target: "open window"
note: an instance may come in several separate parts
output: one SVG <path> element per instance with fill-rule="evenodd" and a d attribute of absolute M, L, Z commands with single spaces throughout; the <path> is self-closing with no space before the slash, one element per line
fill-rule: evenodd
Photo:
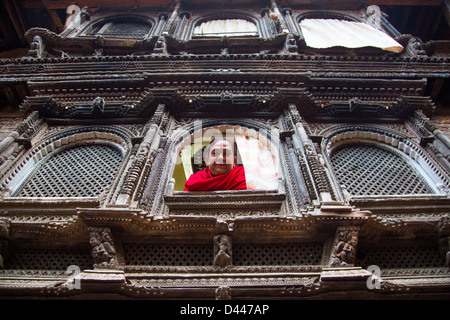
<path fill-rule="evenodd" d="M 264 132 L 237 126 L 217 126 L 202 129 L 188 136 L 180 143 L 177 149 L 177 159 L 173 174 L 173 179 L 175 180 L 174 191 L 183 191 L 185 183 L 190 176 L 196 172 L 202 170 L 206 167 L 204 159 L 204 155 L 205 147 L 215 138 L 223 137 L 235 142 L 237 161 L 237 165 L 244 166 L 247 185 L 248 190 L 278 191 L 278 152 L 275 141 Z"/>

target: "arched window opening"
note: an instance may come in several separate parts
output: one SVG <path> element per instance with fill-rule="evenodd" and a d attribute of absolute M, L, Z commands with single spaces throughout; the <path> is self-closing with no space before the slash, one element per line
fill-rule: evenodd
<path fill-rule="evenodd" d="M 348 21 L 335 19 L 302 19 L 299 24 L 305 41 L 307 46 L 318 49 L 322 49 L 334 47 L 356 48 L 369 47 L 376 47 L 386 51 L 398 53 L 403 51 L 403 46 L 385 33 L 365 23 L 361 22 Z"/>
<path fill-rule="evenodd" d="M 88 31 L 87 35 L 96 36 L 101 35 L 106 37 L 129 38 L 142 38 L 147 35 L 150 31 L 152 26 L 149 23 L 130 18 L 118 18 L 116 19 L 103 21 L 99 23 L 93 25 L 90 31 Z"/>
<path fill-rule="evenodd" d="M 249 21 L 242 19 L 221 19 L 219 20 L 211 20 L 204 22 L 199 25 L 195 27 L 193 35 L 203 37 L 211 37 L 234 36 L 254 36 L 258 35 L 257 26 L 253 23 Z"/>
<path fill-rule="evenodd" d="M 435 193 L 418 170 L 404 158 L 397 154 L 381 147 L 371 144 L 355 143 L 357 144 L 345 144 L 335 148 L 330 155 L 332 165 L 335 173 L 340 184 L 344 186 L 349 193 L 353 196 L 388 195 L 407 195 L 430 194 Z"/>
<path fill-rule="evenodd" d="M 205 148 L 214 138 L 225 138 L 234 142 L 236 158 L 237 157 L 237 166 L 243 166 L 245 170 L 245 176 L 248 190 L 278 190 L 278 150 L 276 141 L 264 131 L 258 132 L 254 130 L 238 126 L 234 127 L 230 126 L 218 126 L 216 127 L 210 127 L 194 133 L 185 138 L 180 144 L 177 149 L 177 158 L 173 174 L 173 178 L 175 181 L 174 191 L 183 191 L 185 183 L 191 175 L 205 168 Z"/>
<path fill-rule="evenodd" d="M 121 151 L 109 144 L 83 144 L 59 149 L 42 159 L 19 187 L 12 195 L 18 197 L 95 197 L 102 193 L 106 187 L 110 185 L 122 161 L 123 156 Z"/>

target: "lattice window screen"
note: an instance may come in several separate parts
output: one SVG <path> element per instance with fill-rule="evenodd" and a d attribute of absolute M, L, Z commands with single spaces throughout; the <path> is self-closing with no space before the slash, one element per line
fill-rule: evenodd
<path fill-rule="evenodd" d="M 112 147 L 105 145 L 83 145 L 64 150 L 55 154 L 47 159 L 41 166 L 37 167 L 22 187 L 14 196 L 21 197 L 91 197 L 98 196 L 111 182 L 115 175 L 122 160 L 122 156 L 120 151 Z"/>
<path fill-rule="evenodd" d="M 265 244 L 237 243 L 233 244 L 233 264 L 237 266 L 276 265 L 320 265 L 323 248 L 323 243 L 295 243 Z"/>
<path fill-rule="evenodd" d="M 385 246 L 379 247 L 360 247 L 358 250 L 358 256 L 361 256 L 362 265 L 376 265 L 383 269 L 392 269 L 403 268 L 407 269 L 418 268 L 430 268 L 445 267 L 446 263 L 443 255 L 439 251 L 438 247 L 432 246 L 422 246 L 418 247 L 404 246 L 399 246 L 391 247 Z"/>
<path fill-rule="evenodd" d="M 213 244 L 153 244 L 131 243 L 124 243 L 123 247 L 125 262 L 128 265 L 145 265 L 154 266 L 158 265 L 163 266 L 208 266 L 213 264 L 214 253 Z"/>
<path fill-rule="evenodd" d="M 128 38 L 129 37 L 142 37 L 146 35 L 150 30 L 151 26 L 145 23 L 122 21 L 116 21 L 111 23 L 111 24 L 103 34 L 109 36 L 124 37 Z"/>
<path fill-rule="evenodd" d="M 80 270 L 91 269 L 93 268 L 91 252 L 89 248 L 76 250 L 52 249 L 40 249 L 18 248 L 13 250 L 5 262 L 5 269 L 30 270 L 66 270 L 71 264 L 80 267 Z"/>
<path fill-rule="evenodd" d="M 355 195 L 395 195 L 418 194 L 429 194 L 433 192 L 414 168 L 399 156 L 386 150 L 370 145 L 357 144 L 355 145 L 342 147 L 332 152 L 331 159 L 335 173 L 341 185 L 345 185 L 350 194 Z"/>
<path fill-rule="evenodd" d="M 213 244 L 155 244 L 123 243 L 125 261 L 127 265 L 145 265 L 178 266 L 209 266 L 213 264 L 214 255 Z M 237 266 L 278 265 L 319 265 L 321 260 L 323 247 L 323 243 L 286 243 L 284 244 L 233 244 L 232 252 L 233 258 L 233 264 Z"/>

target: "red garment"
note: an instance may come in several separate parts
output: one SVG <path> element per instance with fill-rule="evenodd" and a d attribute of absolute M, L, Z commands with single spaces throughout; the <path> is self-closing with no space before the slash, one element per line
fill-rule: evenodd
<path fill-rule="evenodd" d="M 191 175 L 185 184 L 184 191 L 204 191 L 227 190 L 243 190 L 247 189 L 244 167 L 242 166 L 235 166 L 230 173 L 217 176 L 212 176 L 210 170 L 207 168 L 197 172 Z"/>

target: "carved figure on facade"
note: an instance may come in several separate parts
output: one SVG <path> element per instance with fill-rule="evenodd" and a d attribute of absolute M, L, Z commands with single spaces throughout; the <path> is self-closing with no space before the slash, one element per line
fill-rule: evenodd
<path fill-rule="evenodd" d="M 116 253 L 109 228 L 90 228 L 90 242 L 92 250 L 93 263 L 95 268 L 113 268 L 117 267 L 117 258 Z"/>
<path fill-rule="evenodd" d="M 407 47 L 407 51 L 410 51 L 413 55 L 422 56 L 427 56 L 427 54 L 424 48 L 424 45 L 420 38 L 416 37 L 412 37 L 408 42 Z"/>
<path fill-rule="evenodd" d="M 356 262 L 356 256 L 358 241 L 358 231 L 354 229 L 342 230 L 338 230 L 338 241 L 336 245 L 332 256 L 330 266 L 354 266 Z"/>
<path fill-rule="evenodd" d="M 42 39 L 40 36 L 36 35 L 37 36 L 34 36 L 32 41 L 30 44 L 30 48 L 29 53 L 28 51 L 29 56 L 36 58 L 40 58 L 44 57 L 45 53 L 44 49 L 45 47 Z"/>
<path fill-rule="evenodd" d="M 292 53 L 297 53 L 298 51 L 298 47 L 297 42 L 293 34 L 289 33 L 286 37 L 286 48 L 287 52 Z"/>
<path fill-rule="evenodd" d="M 214 250 L 215 254 L 214 261 L 214 265 L 222 268 L 228 266 L 232 264 L 231 240 L 228 236 L 224 235 L 219 235 L 214 237 Z"/>
<path fill-rule="evenodd" d="M 160 54 L 167 54 L 167 47 L 166 40 L 164 36 L 159 36 L 155 44 L 154 48 L 154 52 Z"/>
<path fill-rule="evenodd" d="M 95 114 L 99 115 L 104 113 L 105 105 L 105 99 L 101 97 L 97 97 L 93 100 L 92 105 L 92 110 L 93 114 Z"/>
<path fill-rule="evenodd" d="M 231 288 L 227 286 L 219 286 L 215 291 L 215 300 L 231 300 Z"/>
<path fill-rule="evenodd" d="M 351 199 L 351 195 L 346 186 L 345 185 L 341 185 L 342 194 L 344 199 L 343 199 L 346 204 L 349 204 Z"/>

